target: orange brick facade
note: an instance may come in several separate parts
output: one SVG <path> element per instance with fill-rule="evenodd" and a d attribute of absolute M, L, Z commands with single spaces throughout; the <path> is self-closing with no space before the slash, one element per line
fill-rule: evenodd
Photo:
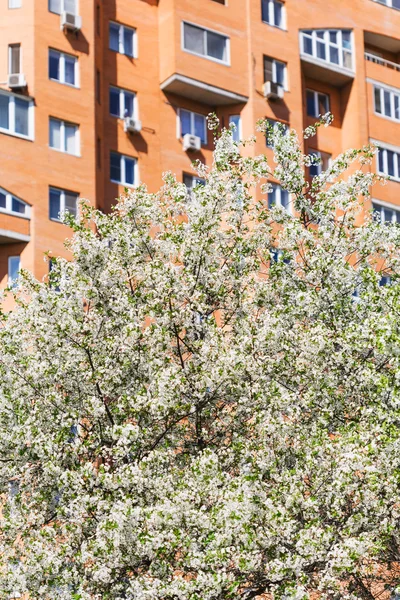
<path fill-rule="evenodd" d="M 76 0 L 74 12 L 81 17 L 81 28 L 75 32 L 59 26 L 63 16 L 48 9 L 52 0 L 0 0 L 0 287 L 5 287 L 9 278 L 9 257 L 20 256 L 20 264 L 41 278 L 47 274 L 48 266 L 43 259 L 44 251 L 64 255 L 63 241 L 69 234 L 69 228 L 49 216 L 49 187 L 71 191 L 107 212 L 124 187 L 112 181 L 110 175 L 110 153 L 115 152 L 136 159 L 135 180 L 146 183 L 152 192 L 160 188 L 162 171 L 172 170 L 182 181 L 184 174 L 194 174 L 191 164 L 197 157 L 210 165 L 212 149 L 210 134 L 199 152 L 183 151 L 179 125 L 179 109 L 205 115 L 214 110 L 226 126 L 231 115 L 240 115 L 241 136 L 253 135 L 256 121 L 263 117 L 279 120 L 299 131 L 316 119 L 308 114 L 306 89 L 327 95 L 335 120 L 332 128 L 319 130 L 317 139 L 310 140 L 310 148 L 335 156 L 346 148 L 362 146 L 372 140 L 379 141 L 392 152 L 399 152 L 396 179 L 400 179 L 400 111 L 396 98 L 396 89 L 400 98 L 400 12 L 397 8 L 398 0 L 287 0 L 283 3 L 264 0 L 145 0 Z M 336 39 L 336 31 L 344 31 L 351 41 L 352 66 L 343 68 L 326 60 L 326 53 L 337 51 L 313 41 L 321 56 L 305 55 L 301 31 L 333 31 L 331 39 Z M 134 116 L 143 124 L 140 133 L 126 133 L 123 119 L 110 114 L 110 86 L 135 93 Z M 77 125 L 79 129 L 76 155 L 54 149 L 49 144 L 49 118 Z M 285 89 L 283 99 L 268 100 L 264 94 L 264 56 L 286 64 Z M 16 108 L 19 98 L 30 99 L 30 140 L 8 131 L 14 113 L 5 114 L 1 106 L 11 97 Z M 221 60 L 185 49 L 183 22 L 196 27 L 200 37 L 204 34 L 206 52 L 214 54 L 215 33 L 225 36 L 225 57 Z M 49 77 L 49 50 L 76 58 L 77 85 L 67 85 Z M 134 30 L 134 56 L 110 49 L 110 23 Z M 8 78 L 10 71 L 10 45 L 20 44 L 20 71 L 25 77 L 26 87 L 11 90 Z M 374 198 L 385 207 L 400 208 L 399 183 L 395 180 L 374 191 Z M 254 154 L 271 153 L 262 135 L 257 134 L 257 144 L 244 150 Z M 380 83 L 383 90 L 382 101 L 390 115 L 377 113 L 375 95 Z M 21 216 L 11 208 L 13 196 L 26 204 L 26 214 Z M 60 13 L 69 8 L 68 0 L 59 0 Z"/>

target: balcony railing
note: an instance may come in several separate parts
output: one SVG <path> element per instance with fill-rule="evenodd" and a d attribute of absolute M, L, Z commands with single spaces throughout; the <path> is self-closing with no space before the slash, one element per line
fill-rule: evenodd
<path fill-rule="evenodd" d="M 395 63 L 391 61 L 384 59 L 383 58 L 367 52 L 364 53 L 365 59 L 369 61 L 386 67 L 397 71 L 400 72 L 400 64 Z"/>

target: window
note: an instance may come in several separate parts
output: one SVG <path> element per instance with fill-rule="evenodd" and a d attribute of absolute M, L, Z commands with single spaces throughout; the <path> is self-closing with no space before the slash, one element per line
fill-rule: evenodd
<path fill-rule="evenodd" d="M 392 278 L 391 277 L 387 275 L 384 275 L 380 277 L 379 282 L 379 286 L 387 286 L 391 285 Z"/>
<path fill-rule="evenodd" d="M 379 148 L 378 155 L 378 173 L 382 174 L 387 175 L 395 179 L 400 180 L 400 152 L 394 151 L 387 148 Z"/>
<path fill-rule="evenodd" d="M 49 190 L 49 218 L 52 220 L 61 221 L 60 216 L 67 211 L 76 217 L 77 211 L 78 194 L 73 192 L 63 190 L 58 188 L 50 187 Z"/>
<path fill-rule="evenodd" d="M 377 202 L 373 202 L 372 205 L 373 214 L 382 224 L 387 223 L 400 223 L 400 208 L 396 209 L 382 204 L 378 204 Z"/>
<path fill-rule="evenodd" d="M 352 34 L 351 30 L 307 30 L 301 32 L 301 52 L 321 61 L 348 69 L 353 69 L 352 48 Z"/>
<path fill-rule="evenodd" d="M 49 79 L 57 81 L 60 83 L 74 86 L 78 86 L 78 61 L 76 57 L 51 49 L 49 51 Z"/>
<path fill-rule="evenodd" d="M 22 6 L 22 0 L 8 0 L 8 8 L 10 9 L 14 9 L 21 8 Z"/>
<path fill-rule="evenodd" d="M 34 105 L 32 100 L 9 93 L 0 91 L 0 133 L 3 132 L 22 137 L 33 139 L 33 115 Z"/>
<path fill-rule="evenodd" d="M 110 86 L 109 95 L 109 106 L 110 114 L 119 118 L 123 118 L 128 117 L 130 118 L 134 117 L 135 111 L 135 94 L 132 92 L 123 89 Z"/>
<path fill-rule="evenodd" d="M 277 84 L 281 85 L 286 91 L 287 88 L 286 63 L 277 60 L 267 56 L 264 56 L 264 82 L 270 81 Z"/>
<path fill-rule="evenodd" d="M 307 115 L 317 118 L 322 115 L 326 114 L 330 109 L 330 105 L 329 96 L 326 94 L 311 90 L 307 89 L 306 92 L 306 99 Z"/>
<path fill-rule="evenodd" d="M 8 74 L 17 74 L 21 73 L 21 44 L 13 44 L 9 46 L 9 59 Z"/>
<path fill-rule="evenodd" d="M 49 11 L 60 15 L 63 11 L 76 15 L 77 13 L 77 0 L 48 0 L 48 7 Z"/>
<path fill-rule="evenodd" d="M 0 187 L 0 212 L 4 212 L 18 216 L 30 218 L 30 206 L 21 200 L 5 190 Z"/>
<path fill-rule="evenodd" d="M 374 94 L 375 112 L 379 114 L 387 117 L 394 120 L 400 121 L 400 91 L 397 93 L 391 90 L 386 89 L 382 87 L 374 85 Z"/>
<path fill-rule="evenodd" d="M 285 27 L 285 19 L 284 4 L 277 0 L 261 0 L 262 4 L 262 21 L 267 23 L 270 25 L 284 29 Z"/>
<path fill-rule="evenodd" d="M 227 64 L 229 63 L 229 38 L 219 33 L 183 22 L 183 49 L 194 54 L 202 56 Z"/>
<path fill-rule="evenodd" d="M 278 184 L 272 184 L 272 190 L 268 196 L 268 207 L 271 208 L 275 206 L 284 208 L 288 212 L 290 212 L 290 200 L 289 191 L 285 190 Z"/>
<path fill-rule="evenodd" d="M 241 138 L 242 134 L 241 129 L 241 120 L 240 115 L 230 115 L 229 118 L 229 124 L 233 124 L 235 125 L 235 129 L 233 129 L 233 139 L 235 142 L 239 142 Z"/>
<path fill-rule="evenodd" d="M 183 182 L 185 185 L 188 191 L 188 193 L 191 193 L 193 189 L 197 186 L 201 185 L 201 186 L 205 185 L 205 180 L 195 175 L 184 173 L 183 176 Z"/>
<path fill-rule="evenodd" d="M 136 181 L 137 159 L 123 155 L 115 152 L 110 152 L 110 178 L 112 182 L 128 186 L 135 185 Z"/>
<path fill-rule="evenodd" d="M 49 125 L 49 146 L 54 149 L 74 155 L 79 155 L 79 129 L 78 125 L 74 124 L 54 118 L 50 118 Z"/>
<path fill-rule="evenodd" d="M 315 156 L 320 161 L 317 163 L 315 163 L 310 166 L 309 169 L 310 176 L 313 177 L 320 175 L 324 171 L 328 169 L 330 165 L 331 155 L 327 153 L 316 150 L 310 150 L 310 155 Z"/>
<path fill-rule="evenodd" d="M 389 7 L 399 9 L 400 11 L 400 0 L 376 0 L 374 1 Z"/>
<path fill-rule="evenodd" d="M 17 285 L 18 276 L 19 278 L 20 264 L 20 256 L 9 256 L 8 259 L 8 285 L 13 286 Z"/>
<path fill-rule="evenodd" d="M 118 23 L 110 22 L 109 27 L 109 48 L 114 51 L 128 56 L 135 57 L 137 56 L 136 47 L 136 33 L 135 29 L 130 28 Z"/>
<path fill-rule="evenodd" d="M 275 130 L 279 129 L 286 134 L 289 133 L 289 127 L 287 124 L 271 119 L 268 118 L 267 120 L 270 126 Z M 272 133 L 267 130 L 266 135 L 266 143 L 267 147 L 272 148 L 273 148 L 272 139 Z"/>
<path fill-rule="evenodd" d="M 188 133 L 200 137 L 202 144 L 207 145 L 207 136 L 206 117 L 203 115 L 183 109 L 179 109 L 179 129 L 180 129 L 178 137 L 182 137 Z"/>

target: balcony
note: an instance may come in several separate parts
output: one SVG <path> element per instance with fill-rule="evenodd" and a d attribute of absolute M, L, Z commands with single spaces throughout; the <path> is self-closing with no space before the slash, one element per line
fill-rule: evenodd
<path fill-rule="evenodd" d="M 364 55 L 366 60 L 393 70 L 400 72 L 400 64 L 387 60 L 374 54 L 368 53 L 370 52 L 365 52 Z"/>
<path fill-rule="evenodd" d="M 178 73 L 175 73 L 160 84 L 161 90 L 181 96 L 212 106 L 219 106 L 243 103 L 248 102 L 248 97 L 192 78 Z"/>
<path fill-rule="evenodd" d="M 302 68 L 304 73 L 307 77 L 328 83 L 337 87 L 342 87 L 353 80 L 355 76 L 354 67 L 352 30 L 342 30 L 330 29 L 328 30 L 305 30 L 300 32 L 300 56 L 302 63 Z"/>
<path fill-rule="evenodd" d="M 0 188 L 0 245 L 22 242 L 26 243 L 30 241 L 30 223 L 31 207 L 25 202 L 12 194 L 6 190 Z"/>
<path fill-rule="evenodd" d="M 164 93 L 187 99 L 211 107 L 232 105 L 247 103 L 249 94 L 249 67 L 247 59 L 247 42 L 246 23 L 239 23 L 233 18 L 231 11 L 227 11 L 223 21 L 219 14 L 221 7 L 217 5 L 209 8 L 212 12 L 217 11 L 215 23 L 210 20 L 210 16 L 200 13 L 194 4 L 183 0 L 174 0 L 176 10 L 170 11 L 168 3 L 159 3 L 159 19 L 162 24 L 159 41 L 160 55 L 160 88 Z M 180 104 L 178 99 L 170 99 L 171 103 Z"/>
<path fill-rule="evenodd" d="M 30 241 L 30 220 L 26 218 L 7 214 L 0 211 L 0 245 L 15 243 L 26 243 Z"/>
<path fill-rule="evenodd" d="M 369 32 L 364 32 L 364 46 L 365 70 L 367 79 L 371 82 L 384 84 L 391 87 L 400 88 L 400 65 L 398 61 L 398 57 L 400 52 L 400 40 L 386 36 Z"/>

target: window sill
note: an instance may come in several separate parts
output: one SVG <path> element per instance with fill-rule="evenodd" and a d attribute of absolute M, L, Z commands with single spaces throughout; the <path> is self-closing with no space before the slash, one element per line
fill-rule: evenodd
<path fill-rule="evenodd" d="M 182 48 L 183 51 L 194 56 L 196 56 L 204 59 L 209 60 L 218 64 L 230 67 L 231 66 L 230 62 L 226 61 L 224 61 L 211 57 L 207 55 L 200 54 L 186 49 L 187 48 Z"/>
<path fill-rule="evenodd" d="M 273 27 L 282 31 L 286 32 L 289 30 L 285 27 L 281 27 L 277 25 L 269 23 L 269 22 L 262 20 L 262 24 L 263 23 L 269 26 Z"/>
<path fill-rule="evenodd" d="M 0 134 L 3 134 L 19 138 L 24 140 L 33 142 L 34 141 L 34 137 L 30 136 L 25 136 L 25 135 L 14 132 L 10 132 L 12 131 L 6 129 L 0 128 Z"/>
<path fill-rule="evenodd" d="M 81 154 L 76 154 L 64 151 L 50 146 L 49 145 L 49 149 L 53 151 L 55 151 L 59 153 L 78 158 L 81 158 Z"/>
<path fill-rule="evenodd" d="M 54 78 L 49 77 L 49 80 L 56 83 L 69 87 L 75 89 L 80 89 L 80 87 L 81 86 L 72 84 L 65 82 L 63 82 Z"/>
<path fill-rule="evenodd" d="M 133 188 L 137 187 L 138 184 L 131 184 L 125 183 L 118 181 L 110 179 L 111 183 L 121 186 L 125 188 L 133 189 Z"/>
<path fill-rule="evenodd" d="M 0 214 L 5 214 L 10 216 L 22 218 L 29 221 L 31 220 L 31 217 L 22 213 L 18 213 L 11 211 L 9 211 L 3 208 L 0 208 Z"/>

